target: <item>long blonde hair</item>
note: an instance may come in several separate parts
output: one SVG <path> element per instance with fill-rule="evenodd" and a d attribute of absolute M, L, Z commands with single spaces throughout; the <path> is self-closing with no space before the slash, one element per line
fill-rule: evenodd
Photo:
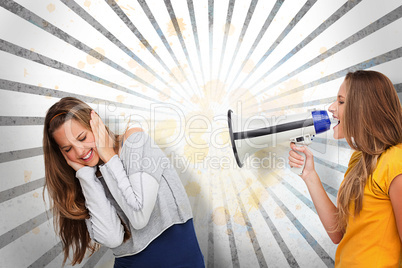
<path fill-rule="evenodd" d="M 78 179 L 75 178 L 75 170 L 68 165 L 53 137 L 53 133 L 68 120 L 73 119 L 91 131 L 90 122 L 92 108 L 80 100 L 70 97 L 65 97 L 53 105 L 48 111 L 45 118 L 44 126 L 43 145 L 45 169 L 45 186 L 43 192 L 47 189 L 51 204 L 50 205 L 53 215 L 55 228 L 61 239 L 63 246 L 64 255 L 63 266 L 69 256 L 70 248 L 73 252 L 72 265 L 82 262 L 88 249 L 91 254 L 100 247 L 91 240 L 84 220 L 89 218 L 89 212 L 85 205 L 85 199 Z M 130 237 L 130 233 L 127 227 L 123 224 L 125 231 L 124 237 L 126 241 Z M 118 139 L 115 139 L 115 152 L 118 147 Z"/>
<path fill-rule="evenodd" d="M 337 218 L 338 218 L 336 230 L 344 232 L 347 226 L 348 220 L 350 216 L 350 205 L 354 203 L 354 216 L 358 215 L 362 209 L 364 188 L 367 180 L 372 174 L 376 168 L 377 160 L 381 154 L 389 148 L 402 142 L 402 111 L 401 104 L 395 89 L 389 78 L 379 72 L 371 71 L 357 71 L 352 73 L 348 73 L 345 78 L 346 88 L 346 98 L 343 123 L 344 135 L 350 147 L 358 152 L 357 157 L 350 162 L 355 162 L 354 166 L 350 167 L 338 192 L 337 205 L 338 209 Z"/>

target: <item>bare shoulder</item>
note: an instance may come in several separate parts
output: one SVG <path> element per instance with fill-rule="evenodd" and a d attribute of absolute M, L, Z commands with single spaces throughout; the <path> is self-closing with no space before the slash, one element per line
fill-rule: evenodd
<path fill-rule="evenodd" d="M 133 134 L 138 132 L 142 132 L 145 131 L 141 128 L 138 127 L 134 127 L 129 129 L 124 133 L 123 137 L 123 141 L 124 143 L 127 139 L 129 137 Z"/>
<path fill-rule="evenodd" d="M 402 174 L 398 174 L 395 178 L 394 177 L 390 185 L 390 189 L 389 191 L 391 195 L 391 192 L 399 196 L 402 191 Z"/>

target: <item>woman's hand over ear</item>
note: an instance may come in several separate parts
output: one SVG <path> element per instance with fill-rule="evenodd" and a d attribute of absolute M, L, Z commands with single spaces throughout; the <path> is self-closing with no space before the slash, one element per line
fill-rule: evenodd
<path fill-rule="evenodd" d="M 113 147 L 114 145 L 114 141 L 107 131 L 106 127 L 99 116 L 93 111 L 92 110 L 91 115 L 90 125 L 95 138 L 96 145 L 99 156 L 105 164 L 107 162 L 116 154 Z"/>

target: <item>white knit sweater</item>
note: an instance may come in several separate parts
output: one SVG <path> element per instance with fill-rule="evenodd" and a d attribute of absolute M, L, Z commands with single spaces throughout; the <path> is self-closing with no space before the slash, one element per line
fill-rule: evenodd
<path fill-rule="evenodd" d="M 97 178 L 95 174 L 96 167 L 83 167 L 77 171 L 76 176 L 79 179 L 90 215 L 90 219 L 86 220 L 88 230 L 92 239 L 99 243 L 111 248 L 116 257 L 132 255 L 141 251 L 165 230 L 174 224 L 183 223 L 192 217 L 191 207 L 187 196 L 179 177 L 166 156 L 153 142 L 150 137 L 143 132 L 137 132 L 129 136 L 124 144 L 119 157 L 115 155 L 105 164 L 99 167 L 103 177 Z M 132 236 L 123 244 L 124 229 L 121 221 L 129 228 Z"/>

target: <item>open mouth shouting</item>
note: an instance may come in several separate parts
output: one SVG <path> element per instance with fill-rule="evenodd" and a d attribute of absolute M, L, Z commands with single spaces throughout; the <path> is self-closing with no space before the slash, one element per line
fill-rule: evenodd
<path fill-rule="evenodd" d="M 337 124 L 332 128 L 334 129 L 339 126 L 340 122 L 342 121 L 338 120 L 340 119 L 334 116 L 333 121 L 335 121 L 336 122 L 337 120 Z"/>

